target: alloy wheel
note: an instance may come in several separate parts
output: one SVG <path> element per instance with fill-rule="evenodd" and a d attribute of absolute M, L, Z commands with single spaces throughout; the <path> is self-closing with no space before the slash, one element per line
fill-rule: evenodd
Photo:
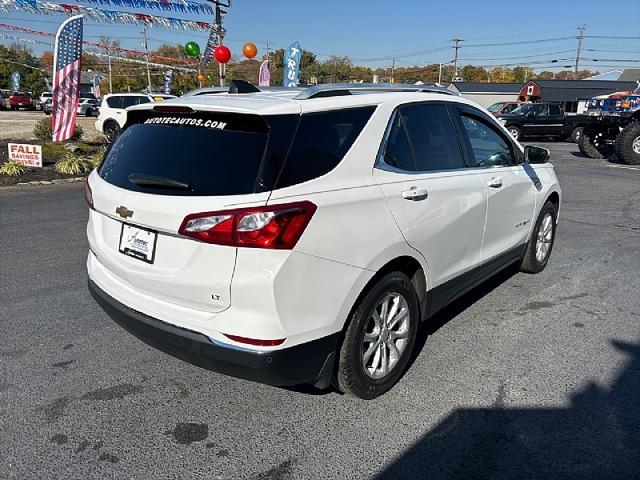
<path fill-rule="evenodd" d="M 394 369 L 408 345 L 411 317 L 408 304 L 405 298 L 400 293 L 389 293 L 383 296 L 372 311 L 365 326 L 362 350 L 362 361 L 365 373 L 373 379 L 381 379 Z"/>
<path fill-rule="evenodd" d="M 543 218 L 538 229 L 536 247 L 536 259 L 539 263 L 543 263 L 547 257 L 552 245 L 553 237 L 553 216 L 548 212 Z"/>

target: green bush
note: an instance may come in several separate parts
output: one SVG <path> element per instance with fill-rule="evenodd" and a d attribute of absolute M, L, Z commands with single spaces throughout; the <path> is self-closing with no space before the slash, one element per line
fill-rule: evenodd
<path fill-rule="evenodd" d="M 56 161 L 64 157 L 69 152 L 62 143 L 54 143 L 50 142 L 42 145 L 42 150 L 43 158 L 49 160 L 54 160 Z"/>
<path fill-rule="evenodd" d="M 70 151 L 66 148 L 64 143 L 54 142 L 56 143 L 50 142 L 42 145 L 43 158 L 48 160 L 52 160 L 56 161 L 62 158 Z M 74 143 L 80 153 L 84 155 L 88 155 L 92 156 L 95 151 L 93 147 L 85 143 L 80 142 L 78 143 Z"/>
<path fill-rule="evenodd" d="M 11 176 L 18 176 L 26 172 L 27 168 L 21 163 L 15 160 L 7 160 L 0 168 L 0 174 Z"/>
<path fill-rule="evenodd" d="M 39 140 L 45 142 L 50 142 L 52 137 L 51 120 L 51 116 L 47 116 L 40 119 L 36 124 L 33 131 L 34 136 Z M 81 126 L 76 124 L 74 135 L 71 138 L 71 140 L 76 140 L 80 138 L 83 134 L 83 130 Z"/>
<path fill-rule="evenodd" d="M 76 155 L 72 153 L 67 153 L 62 159 L 57 161 L 54 167 L 55 171 L 63 174 L 74 175 L 91 171 L 95 167 L 89 158 Z"/>

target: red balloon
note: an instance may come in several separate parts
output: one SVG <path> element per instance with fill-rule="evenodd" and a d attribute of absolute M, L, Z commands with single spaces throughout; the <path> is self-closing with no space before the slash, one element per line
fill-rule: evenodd
<path fill-rule="evenodd" d="M 214 52 L 214 56 L 217 61 L 221 63 L 226 64 L 231 58 L 231 52 L 228 47 L 227 47 L 223 45 L 215 47 Z"/>

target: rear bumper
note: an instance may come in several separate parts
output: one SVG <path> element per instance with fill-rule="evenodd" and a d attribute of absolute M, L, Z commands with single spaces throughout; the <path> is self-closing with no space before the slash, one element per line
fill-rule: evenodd
<path fill-rule="evenodd" d="M 214 371 L 236 377 L 267 384 L 283 386 L 310 383 L 319 388 L 326 388 L 330 385 L 334 362 L 339 340 L 339 333 L 288 348 L 263 352 L 251 351 L 214 343 L 204 334 L 172 325 L 129 308 L 109 295 L 89 278 L 88 283 L 89 291 L 95 300 L 116 323 L 146 343 L 164 352 L 198 366 Z"/>

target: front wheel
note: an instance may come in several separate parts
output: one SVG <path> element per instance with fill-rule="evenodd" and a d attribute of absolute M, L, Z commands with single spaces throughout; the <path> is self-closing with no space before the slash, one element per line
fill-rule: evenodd
<path fill-rule="evenodd" d="M 514 126 L 509 126 L 508 125 L 507 130 L 512 138 L 515 140 L 519 140 L 521 135 L 521 132 L 519 128 Z"/>
<path fill-rule="evenodd" d="M 578 147 L 581 152 L 589 158 L 598 159 L 603 159 L 609 156 L 612 152 L 611 145 L 606 143 L 606 136 L 607 130 L 595 125 L 590 125 L 584 128 L 578 140 Z"/>
<path fill-rule="evenodd" d="M 583 127 L 579 126 L 581 127 L 575 127 L 572 131 L 570 135 L 570 138 L 572 142 L 577 144 L 578 143 L 583 131 Z"/>
<path fill-rule="evenodd" d="M 536 221 L 525 253 L 520 266 L 520 270 L 527 273 L 537 273 L 541 271 L 545 268 L 551 254 L 555 238 L 557 216 L 557 212 L 553 203 L 547 201 L 544 205 Z"/>
<path fill-rule="evenodd" d="M 418 296 L 409 278 L 401 272 L 392 272 L 381 278 L 364 296 L 351 316 L 339 354 L 335 383 L 339 390 L 362 399 L 373 399 L 383 394 L 395 385 L 403 373 L 409 361 L 415 342 L 420 315 Z"/>
<path fill-rule="evenodd" d="M 615 151 L 618 158 L 628 164 L 636 165 L 640 165 L 640 122 L 637 121 L 626 125 L 616 138 L 615 145 Z"/>

